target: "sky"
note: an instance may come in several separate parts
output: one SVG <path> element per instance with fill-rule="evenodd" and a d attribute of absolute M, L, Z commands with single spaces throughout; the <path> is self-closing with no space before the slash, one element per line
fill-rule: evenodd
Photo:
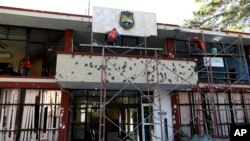
<path fill-rule="evenodd" d="M 75 14 L 86 15 L 92 15 L 92 10 L 93 6 L 97 6 L 127 10 L 145 12 L 149 12 L 156 13 L 157 22 L 160 23 L 173 24 L 182 25 L 184 19 L 192 18 L 192 12 L 198 10 L 201 5 L 196 3 L 195 4 L 195 0 L 0 0 L 0 5 L 3 6 L 22 8 L 38 10 L 46 11 L 59 12 Z"/>

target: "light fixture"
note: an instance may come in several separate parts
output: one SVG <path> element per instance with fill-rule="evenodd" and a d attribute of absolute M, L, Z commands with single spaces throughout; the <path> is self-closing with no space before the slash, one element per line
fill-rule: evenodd
<path fill-rule="evenodd" d="M 217 36 L 212 39 L 213 40 L 217 42 L 221 40 L 223 38 L 221 36 Z"/>
<path fill-rule="evenodd" d="M 7 52 L 0 52 L 0 58 L 11 58 L 11 53 Z"/>

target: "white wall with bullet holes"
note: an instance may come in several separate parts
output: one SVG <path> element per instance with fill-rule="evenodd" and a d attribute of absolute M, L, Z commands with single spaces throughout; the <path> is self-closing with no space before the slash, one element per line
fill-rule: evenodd
<path fill-rule="evenodd" d="M 81 55 L 61 54 L 57 55 L 56 79 L 62 87 L 75 88 L 87 88 L 83 86 L 89 83 L 94 83 L 88 86 L 92 86 L 96 83 L 98 87 L 101 81 L 102 60 L 102 56 Z M 126 57 L 120 57 L 110 56 L 106 58 L 106 77 L 107 83 L 111 85 L 120 84 L 125 84 L 131 82 L 135 84 L 142 84 L 146 86 L 147 81 L 146 72 L 146 62 L 148 62 L 148 74 L 149 72 L 148 81 L 152 87 L 156 88 L 154 84 L 157 82 L 156 67 L 156 63 L 155 59 L 146 58 Z M 164 87 L 168 84 L 171 85 L 170 89 L 175 89 L 174 85 L 196 85 L 198 80 L 198 76 L 194 69 L 196 64 L 194 61 L 172 60 L 166 60 L 160 59 L 158 67 L 158 73 L 159 83 L 163 89 L 168 87 Z"/>

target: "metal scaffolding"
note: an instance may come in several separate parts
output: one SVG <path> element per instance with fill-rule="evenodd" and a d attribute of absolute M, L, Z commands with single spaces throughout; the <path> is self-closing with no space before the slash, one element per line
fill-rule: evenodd
<path fill-rule="evenodd" d="M 198 85 L 193 91 L 195 96 L 198 104 L 196 106 L 194 114 L 196 120 L 192 123 L 197 124 L 198 130 L 198 134 L 201 135 L 205 134 L 209 134 L 214 137 L 222 136 L 218 134 L 224 131 L 218 127 L 218 122 L 221 122 L 221 116 L 227 116 L 232 111 L 236 110 L 226 106 L 225 109 L 220 109 L 218 105 L 218 99 L 219 93 L 229 93 L 231 98 L 230 101 L 234 102 L 235 100 L 232 95 L 239 92 L 244 93 L 244 89 L 236 90 L 234 86 L 238 84 L 242 84 L 242 81 L 245 81 L 245 84 L 250 84 L 248 68 L 244 50 L 241 39 L 241 35 L 233 42 L 229 46 L 225 46 L 223 42 L 221 46 L 215 43 L 212 45 L 216 45 L 217 48 L 221 48 L 219 49 L 222 50 L 215 54 L 207 53 L 205 49 L 204 53 L 191 54 L 197 56 L 201 56 L 209 59 L 208 63 L 202 66 L 197 66 L 198 70 L 197 73 L 205 72 L 207 76 L 206 81 L 202 87 L 200 82 Z M 226 81 L 219 80 L 221 79 L 215 77 L 216 73 L 224 73 L 222 72 L 218 72 L 214 71 L 212 66 L 211 59 L 218 56 L 220 57 L 224 57 L 223 59 L 226 66 L 225 71 Z M 239 63 L 238 73 L 234 72 L 230 72 L 228 65 L 228 56 L 238 61 Z M 204 43 L 210 39 L 205 37 L 202 31 L 201 34 Z M 236 48 L 238 54 L 234 53 L 230 53 L 229 49 Z M 208 120 L 209 120 L 213 130 L 212 133 L 208 131 L 209 124 Z M 232 75 L 238 76 L 238 79 L 234 80 L 229 76 Z M 244 69 L 240 66 L 245 66 L 245 71 Z M 234 117 L 226 117 L 226 119 Z M 225 110 L 225 113 L 220 112 Z M 226 98 L 223 100 L 228 101 Z M 203 77 L 200 74 L 199 77 Z M 244 108 L 243 111 L 247 111 Z M 217 83 L 213 82 L 216 81 Z M 202 97 L 200 96 L 205 95 Z"/>
<path fill-rule="evenodd" d="M 145 119 L 143 114 L 142 117 L 142 122 L 137 125 L 133 130 L 133 131 L 138 129 L 141 124 L 142 127 L 149 126 L 150 135 L 151 141 L 153 138 L 161 140 L 166 140 L 163 129 L 164 129 L 162 115 L 166 112 L 162 109 L 161 102 L 160 88 L 159 81 L 158 66 L 160 65 L 165 66 L 158 60 L 159 56 L 157 51 L 161 51 L 161 49 L 153 48 L 146 48 L 146 38 L 145 36 L 145 48 L 139 47 L 132 47 L 110 46 L 103 45 L 83 44 L 79 44 L 82 46 L 87 46 L 91 47 L 91 53 L 93 53 L 93 48 L 102 48 L 102 63 L 101 72 L 100 95 L 99 137 L 99 141 L 105 141 L 105 121 L 107 120 L 113 124 L 127 135 L 121 140 L 125 140 L 130 134 L 125 131 L 118 125 L 106 116 L 106 106 L 129 85 L 134 86 L 140 93 L 144 97 L 148 98 L 148 107 L 149 115 Z M 241 35 L 236 41 L 225 47 L 223 42 L 221 47 L 215 43 L 212 45 L 216 45 L 217 48 L 221 48 L 219 52 L 215 54 L 212 54 L 205 51 L 203 54 L 193 54 L 190 52 L 193 56 L 202 56 L 202 62 L 204 58 L 208 61 L 206 65 L 200 66 L 197 65 L 197 73 L 205 73 L 206 77 L 206 82 L 191 86 L 193 88 L 192 90 L 195 94 L 197 104 L 194 111 L 194 118 L 190 119 L 190 122 L 197 125 L 199 135 L 206 134 L 212 134 L 213 137 L 218 137 L 220 130 L 218 126 L 220 110 L 217 105 L 218 104 L 217 95 L 218 90 L 223 93 L 229 93 L 238 92 L 231 86 L 242 82 L 246 76 L 249 84 L 249 78 L 246 58 L 241 39 Z M 128 49 L 121 54 L 125 54 L 133 50 L 145 51 L 144 52 L 147 56 L 147 51 L 152 50 L 155 52 L 153 58 L 147 60 L 144 71 L 142 72 L 138 72 L 138 75 L 132 80 L 125 76 L 124 77 L 128 83 L 121 89 L 108 101 L 106 101 L 106 85 L 107 79 L 106 72 L 107 66 L 116 67 L 114 64 L 112 64 L 106 56 L 106 51 L 110 52 L 118 55 L 118 53 L 112 49 L 120 49 Z M 239 64 L 244 64 L 246 68 L 243 71 L 243 68 L 239 68 L 238 75 L 234 72 L 230 72 L 229 68 L 225 68 L 226 81 L 222 81 L 217 78 L 215 74 L 221 72 L 215 72 L 211 63 L 211 58 L 218 57 L 230 57 L 235 59 L 241 63 Z M 152 101 L 152 95 L 150 95 L 150 85 L 152 85 L 149 81 L 148 77 L 152 72 L 148 73 L 148 66 L 153 64 L 155 61 L 155 67 L 153 72 L 155 72 L 157 80 L 155 84 L 156 88 L 156 96 L 154 96 Z M 136 86 L 133 82 L 141 73 L 146 73 L 147 92 L 145 93 Z M 162 136 L 158 137 L 153 134 L 154 125 L 160 124 L 161 131 L 161 135 Z M 235 54 L 229 53 L 231 52 L 227 50 L 233 47 L 238 47 L 238 52 L 240 55 L 240 57 L 235 57 Z M 189 79 L 193 77 L 190 76 L 177 85 L 171 89 L 168 93 L 175 91 L 178 86 L 185 82 L 190 84 Z M 230 74 L 234 74 L 239 76 L 237 80 L 232 81 L 230 78 Z M 153 114 L 155 110 L 158 110 L 160 117 L 159 119 L 156 119 Z M 208 120 L 210 120 L 213 129 L 213 133 L 210 133 L 208 128 L 209 124 Z M 202 39 L 204 43 L 208 38 L 201 32 Z M 232 110 L 230 107 L 225 107 L 228 109 L 222 109 L 228 112 Z M 159 108 L 154 110 L 151 105 L 155 105 Z M 181 132 L 181 128 L 174 133 L 174 135 Z M 180 77 L 182 77 L 171 70 L 168 70 Z M 159 101 L 158 106 L 154 103 L 156 100 Z M 228 66 L 226 58 L 224 62 L 226 66 Z M 144 120 L 148 120 L 148 123 L 145 123 Z M 199 77 L 203 78 L 203 75 L 199 75 Z M 115 70 L 119 72 L 119 69 L 115 69 Z M 144 133 L 144 127 L 143 129 L 143 135 Z M 237 43 L 237 46 L 234 44 Z M 142 138 L 145 140 L 145 137 Z"/>

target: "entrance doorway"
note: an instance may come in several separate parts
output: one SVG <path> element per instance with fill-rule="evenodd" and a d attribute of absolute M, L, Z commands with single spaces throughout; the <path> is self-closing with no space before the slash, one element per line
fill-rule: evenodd
<path fill-rule="evenodd" d="M 132 141 L 139 140 L 139 128 L 138 123 L 140 123 L 140 110 L 139 105 L 135 104 L 126 104 L 120 105 L 114 104 L 108 106 L 106 112 L 106 138 L 107 141 Z"/>
<path fill-rule="evenodd" d="M 105 141 L 138 141 L 142 139 L 141 135 L 142 133 L 141 124 L 141 95 L 136 91 L 123 91 L 117 94 L 118 91 L 107 91 L 106 98 L 107 103 L 106 104 L 106 110 L 105 117 L 106 115 L 105 126 Z M 73 93 L 73 101 L 72 105 L 73 109 L 71 116 L 72 121 L 71 124 L 72 129 L 71 132 L 71 140 L 74 141 L 97 141 L 99 136 L 98 137 L 99 127 L 99 105 L 100 95 L 99 97 L 100 92 L 97 90 L 74 90 Z M 92 138 L 95 137 L 95 139 Z"/>

